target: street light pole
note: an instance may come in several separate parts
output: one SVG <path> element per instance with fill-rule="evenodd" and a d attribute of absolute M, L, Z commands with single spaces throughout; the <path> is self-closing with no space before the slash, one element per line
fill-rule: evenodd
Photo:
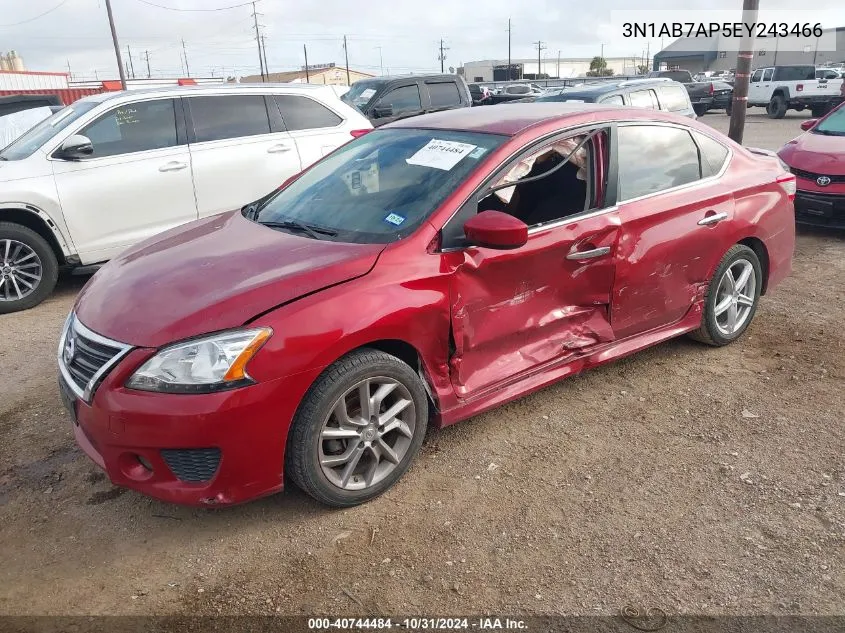
<path fill-rule="evenodd" d="M 749 34 L 748 29 L 743 29 L 743 34 L 737 59 L 737 64 L 733 94 L 732 108 L 728 136 L 737 143 L 742 143 L 747 108 L 749 80 L 753 55 L 753 33 Z M 743 0 L 743 23 L 748 24 L 756 24 L 759 5 L 759 0 Z"/>
<path fill-rule="evenodd" d="M 105 0 L 108 18 L 118 67 L 122 90 L 126 90 L 126 77 L 121 56 L 120 49 L 115 26 L 110 0 Z"/>

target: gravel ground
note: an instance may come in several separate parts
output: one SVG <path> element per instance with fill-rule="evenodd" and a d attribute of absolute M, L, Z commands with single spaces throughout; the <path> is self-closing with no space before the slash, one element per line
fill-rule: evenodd
<path fill-rule="evenodd" d="M 752 327 L 738 344 L 715 350 L 681 338 L 567 381 L 485 415 L 429 435 L 415 466 L 392 491 L 366 506 L 342 511 L 326 510 L 295 490 L 244 506 L 216 511 L 179 508 L 113 487 L 76 447 L 54 384 L 55 345 L 61 324 L 84 280 L 66 278 L 53 298 L 31 311 L 1 317 L 0 396 L 0 614 L 120 614 L 361 613 L 446 615 L 483 612 L 533 614 L 612 614 L 625 604 L 661 607 L 671 614 L 843 614 L 845 610 L 845 401 L 842 396 L 845 301 L 845 234 L 800 232 L 792 277 L 763 300 Z M 798 133 L 799 114 L 775 122 L 750 113 L 745 143 L 774 149 Z M 704 121 L 725 132 L 728 118 L 722 113 L 705 115 Z"/>

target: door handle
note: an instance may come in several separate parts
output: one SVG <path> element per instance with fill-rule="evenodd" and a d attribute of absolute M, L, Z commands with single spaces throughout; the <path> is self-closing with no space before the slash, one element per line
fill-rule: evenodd
<path fill-rule="evenodd" d="M 569 253 L 565 258 L 569 260 L 584 260 L 597 258 L 609 254 L 611 250 L 609 246 L 605 246 L 588 250 Z"/>
<path fill-rule="evenodd" d="M 178 161 L 171 161 L 159 167 L 159 171 L 162 172 L 178 171 L 187 168 L 187 163 Z"/>
<path fill-rule="evenodd" d="M 289 145 L 283 144 L 278 144 L 267 149 L 267 153 L 281 153 L 290 151 L 292 149 Z"/>
<path fill-rule="evenodd" d="M 727 219 L 728 215 L 724 212 L 720 212 L 709 215 L 702 219 L 698 221 L 698 225 L 703 226 L 713 225 L 723 220 Z"/>

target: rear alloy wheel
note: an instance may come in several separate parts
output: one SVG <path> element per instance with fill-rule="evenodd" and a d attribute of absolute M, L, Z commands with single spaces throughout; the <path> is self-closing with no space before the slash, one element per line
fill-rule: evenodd
<path fill-rule="evenodd" d="M 26 227 L 11 223 L 0 223 L 0 313 L 8 313 L 28 309 L 40 303 L 52 292 L 58 277 L 58 264 L 56 257 L 48 243 L 37 233 Z"/>
<path fill-rule="evenodd" d="M 738 244 L 731 248 L 722 259 L 707 289 L 701 327 L 690 335 L 695 339 L 716 346 L 722 346 L 732 342 L 741 336 L 752 320 L 758 304 L 762 281 L 762 272 L 759 259 L 752 249 L 744 245 Z"/>
<path fill-rule="evenodd" d="M 769 103 L 767 107 L 767 113 L 770 118 L 776 119 L 780 119 L 784 117 L 787 111 L 787 103 L 785 99 L 782 95 L 774 95 Z"/>
<path fill-rule="evenodd" d="M 398 358 L 377 350 L 363 349 L 342 358 L 324 372 L 305 396 L 293 423 L 287 445 L 286 472 L 297 485 L 317 500 L 334 507 L 348 507 L 368 501 L 390 488 L 408 469 L 422 443 L 426 431 L 428 416 L 427 394 L 421 380 L 414 370 Z"/>

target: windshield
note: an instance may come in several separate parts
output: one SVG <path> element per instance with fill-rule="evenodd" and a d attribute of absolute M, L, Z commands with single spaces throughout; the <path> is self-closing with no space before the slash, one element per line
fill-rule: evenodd
<path fill-rule="evenodd" d="M 257 209 L 255 222 L 313 238 L 360 243 L 389 243 L 412 233 L 480 163 L 482 159 L 506 140 L 504 136 L 481 133 L 409 129 L 388 129 L 371 132 L 347 144 L 317 164 Z"/>
<path fill-rule="evenodd" d="M 364 111 L 373 98 L 382 82 L 366 81 L 360 81 L 353 84 L 349 90 L 341 96 L 341 100 L 358 108 L 359 110 Z"/>
<path fill-rule="evenodd" d="M 833 112 L 813 128 L 811 132 L 823 134 L 841 136 L 845 136 L 845 106 L 843 106 Z"/>
<path fill-rule="evenodd" d="M 96 101 L 80 101 L 57 112 L 34 127 L 15 140 L 0 152 L 0 158 L 11 161 L 25 159 L 31 155 L 52 138 L 56 134 L 71 124 L 100 103 Z"/>

